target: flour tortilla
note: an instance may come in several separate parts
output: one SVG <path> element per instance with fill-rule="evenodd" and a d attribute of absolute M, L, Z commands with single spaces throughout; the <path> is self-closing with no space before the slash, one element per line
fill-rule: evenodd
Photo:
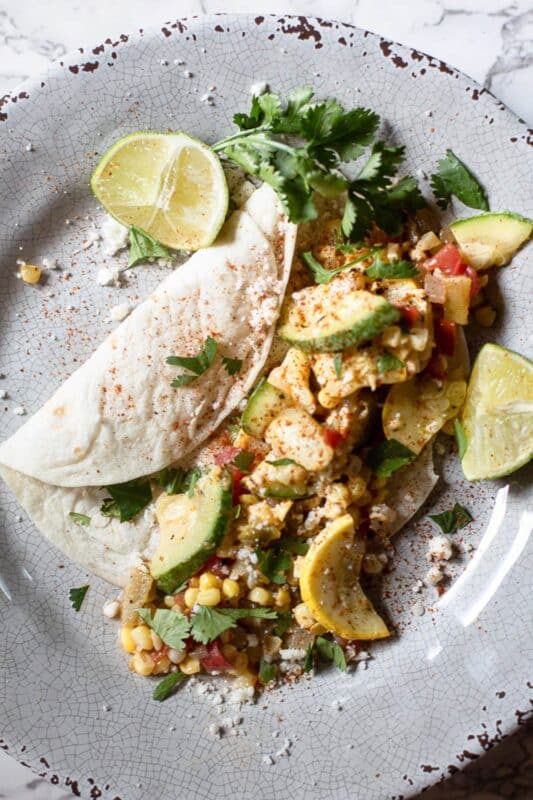
<path fill-rule="evenodd" d="M 101 515 L 99 510 L 106 493 L 102 487 L 148 475 L 180 460 L 212 434 L 250 391 L 268 355 L 292 263 L 296 228 L 288 222 L 273 190 L 265 185 L 255 191 L 243 207 L 232 214 L 214 245 L 195 253 L 184 265 L 172 273 L 98 348 L 95 352 L 12 437 L 0 446 L 0 473 L 40 530 L 60 549 L 96 574 L 122 586 L 139 555 L 148 556 L 153 547 L 156 528 L 152 504 L 128 524 Z M 218 357 L 205 374 L 181 389 L 170 388 L 171 381 L 184 370 L 165 364 L 168 355 L 197 355 L 209 335 L 217 340 L 219 353 L 243 360 L 239 374 L 230 377 Z M 84 528 L 68 517 L 70 510 L 87 515 L 92 521 Z"/>
<path fill-rule="evenodd" d="M 439 477 L 434 471 L 433 454 L 433 444 L 431 441 L 421 452 L 414 461 L 395 472 L 387 482 L 387 493 L 386 504 L 395 511 L 395 517 L 381 525 L 379 531 L 380 535 L 384 537 L 390 537 L 399 531 L 414 515 L 427 499 L 437 482 Z"/>

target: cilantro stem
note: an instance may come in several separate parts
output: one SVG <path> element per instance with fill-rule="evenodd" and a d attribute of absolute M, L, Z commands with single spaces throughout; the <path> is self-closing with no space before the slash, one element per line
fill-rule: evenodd
<path fill-rule="evenodd" d="M 249 138 L 259 133 L 272 131 L 272 126 L 268 125 L 263 125 L 244 131 L 240 131 L 219 141 L 211 146 L 211 149 L 215 152 L 222 150 L 224 150 L 227 145 L 233 143 L 233 142 L 243 138 Z"/>

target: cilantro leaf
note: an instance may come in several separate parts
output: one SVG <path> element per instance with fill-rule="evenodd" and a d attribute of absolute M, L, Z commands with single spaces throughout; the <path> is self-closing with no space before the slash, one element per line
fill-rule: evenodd
<path fill-rule="evenodd" d="M 77 612 L 79 612 L 84 599 L 87 592 L 89 588 L 89 585 L 85 585 L 80 587 L 72 588 L 69 591 L 69 599 L 73 608 Z"/>
<path fill-rule="evenodd" d="M 310 251 L 304 252 L 300 254 L 301 258 L 312 273 L 317 284 L 327 284 L 337 275 L 358 263 L 371 257 L 372 253 L 380 250 L 381 246 L 373 246 L 368 248 L 368 252 L 365 253 L 337 268 L 331 269 L 324 268 L 313 255 Z"/>
<path fill-rule="evenodd" d="M 297 462 L 290 458 L 285 457 L 270 461 L 266 459 L 266 463 L 275 466 L 285 466 L 292 465 L 301 466 Z"/>
<path fill-rule="evenodd" d="M 292 559 L 288 552 L 277 551 L 279 550 L 273 548 L 263 551 L 258 549 L 256 552 L 258 559 L 258 567 L 262 574 L 275 584 L 282 584 L 286 582 L 286 577 L 285 573 L 290 567 L 292 563 Z"/>
<path fill-rule="evenodd" d="M 202 605 L 199 610 L 190 617 L 191 634 L 196 641 L 206 644 L 215 639 L 226 630 L 236 627 L 237 620 L 248 617 L 253 617 L 267 619 L 277 619 L 277 614 L 273 609 L 265 608 L 214 608 Z"/>
<path fill-rule="evenodd" d="M 187 479 L 187 493 L 188 497 L 193 497 L 195 489 L 196 484 L 201 476 L 202 475 L 201 468 L 195 467 L 189 471 Z"/>
<path fill-rule="evenodd" d="M 275 664 L 269 663 L 263 658 L 261 658 L 259 666 L 259 679 L 263 684 L 267 684 L 275 680 L 277 675 L 277 670 Z"/>
<path fill-rule="evenodd" d="M 419 272 L 415 265 L 408 261 L 402 260 L 387 262 L 383 262 L 379 252 L 375 257 L 372 264 L 366 271 L 366 276 L 373 279 L 398 279 L 415 277 L 419 275 Z"/>
<path fill-rule="evenodd" d="M 241 370 L 243 363 L 242 359 L 237 359 L 222 355 L 222 361 L 223 365 L 229 375 L 232 376 L 236 374 Z"/>
<path fill-rule="evenodd" d="M 104 500 L 101 509 L 102 515 L 107 516 L 116 517 L 122 522 L 128 521 L 134 517 L 151 502 L 152 498 L 151 486 L 149 481 L 140 479 L 135 479 L 128 482 L 104 487 L 111 497 Z"/>
<path fill-rule="evenodd" d="M 76 512 L 71 511 L 68 516 L 76 523 L 82 526 L 87 526 L 91 523 L 91 518 L 84 514 Z"/>
<path fill-rule="evenodd" d="M 415 179 L 407 175 L 394 183 L 394 179 L 403 157 L 404 147 L 387 147 L 384 142 L 378 141 L 373 146 L 369 157 L 349 186 L 348 197 L 341 225 L 341 230 L 345 238 L 352 241 L 364 238 L 374 222 L 386 233 L 393 236 L 400 234 L 406 213 L 423 207 L 425 203 Z"/>
<path fill-rule="evenodd" d="M 160 471 L 157 477 L 158 484 L 165 489 L 166 493 L 170 495 L 178 494 L 187 492 L 191 493 L 191 486 L 194 493 L 194 487 L 201 474 L 200 468 L 195 467 L 187 471 L 181 467 L 175 468 L 168 467 Z"/>
<path fill-rule="evenodd" d="M 314 665 L 314 641 L 308 645 L 303 663 L 303 672 L 306 673 L 312 670 Z"/>
<path fill-rule="evenodd" d="M 333 363 L 335 372 L 337 379 L 340 379 L 342 375 L 342 370 L 343 358 L 342 353 L 334 353 L 333 359 Z"/>
<path fill-rule="evenodd" d="M 383 477 L 388 478 L 394 472 L 412 461 L 417 457 L 415 453 L 395 439 L 388 439 L 371 449 L 367 454 L 366 459 L 366 463 L 378 477 Z"/>
<path fill-rule="evenodd" d="M 154 700 L 161 702 L 167 699 L 172 694 L 175 687 L 183 681 L 186 676 L 182 671 L 176 671 L 178 672 L 173 672 L 167 675 L 158 683 L 153 692 L 152 696 Z"/>
<path fill-rule="evenodd" d="M 306 540 L 298 536 L 291 536 L 285 535 L 276 542 L 277 547 L 289 553 L 300 555 L 305 555 L 309 549 L 309 545 Z"/>
<path fill-rule="evenodd" d="M 468 510 L 458 503 L 455 503 L 453 509 L 442 512 L 438 514 L 429 516 L 441 529 L 444 534 L 453 534 L 459 529 L 465 527 L 474 519 Z"/>
<path fill-rule="evenodd" d="M 179 612 L 168 609 L 156 609 L 155 613 L 153 617 L 150 609 L 146 608 L 140 608 L 136 610 L 138 614 L 149 627 L 159 636 L 162 641 L 170 647 L 179 651 L 183 649 L 185 640 L 189 634 L 189 619 Z"/>
<path fill-rule="evenodd" d="M 173 380 L 170 385 L 174 388 L 179 388 L 192 382 L 198 377 L 207 371 L 213 362 L 216 356 L 218 346 L 216 340 L 209 336 L 205 340 L 203 348 L 198 355 L 193 357 L 171 356 L 167 357 L 166 363 L 173 366 L 179 366 L 189 370 L 193 375 L 184 374 Z"/>
<path fill-rule="evenodd" d="M 401 369 L 405 367 L 405 363 L 392 354 L 388 353 L 384 353 L 378 357 L 377 361 L 378 369 L 380 373 L 385 373 L 389 371 Z"/>
<path fill-rule="evenodd" d="M 277 636 L 282 637 L 287 631 L 291 625 L 292 621 L 292 613 L 289 611 L 279 611 L 276 623 L 273 629 L 273 633 Z"/>
<path fill-rule="evenodd" d="M 343 671 L 347 669 L 346 661 L 344 652 L 340 646 L 335 642 L 319 635 L 314 642 L 314 648 L 321 658 L 325 660 L 332 661 L 337 667 Z"/>
<path fill-rule="evenodd" d="M 131 226 L 129 230 L 130 253 L 129 256 L 128 269 L 134 267 L 150 258 L 169 258 L 170 255 L 166 247 L 161 244 L 149 234 L 136 226 Z"/>
<path fill-rule="evenodd" d="M 455 436 L 458 449 L 458 454 L 460 459 L 462 459 L 466 452 L 468 445 L 468 441 L 463 427 L 461 423 L 458 419 L 454 419 L 454 424 Z"/>
<path fill-rule="evenodd" d="M 431 186 L 440 207 L 445 210 L 453 194 L 466 205 L 472 208 L 488 211 L 489 207 L 486 192 L 478 180 L 465 164 L 456 156 L 452 150 L 448 149 L 444 158 L 437 163 L 437 172 L 431 176 Z"/>
<path fill-rule="evenodd" d="M 232 463 L 241 473 L 247 474 L 250 472 L 250 468 L 253 463 L 255 458 L 254 454 L 250 452 L 245 450 L 241 450 L 233 459 Z"/>

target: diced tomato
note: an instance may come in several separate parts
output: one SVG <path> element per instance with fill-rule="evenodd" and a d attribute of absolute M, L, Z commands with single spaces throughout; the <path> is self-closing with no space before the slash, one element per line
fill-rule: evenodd
<path fill-rule="evenodd" d="M 399 306 L 398 308 L 403 318 L 407 323 L 411 327 L 415 325 L 419 320 L 421 315 L 419 310 L 417 308 L 410 306 Z"/>
<path fill-rule="evenodd" d="M 165 658 L 168 654 L 169 647 L 164 643 L 160 650 L 155 650 L 151 651 L 151 657 L 157 664 L 164 656 Z"/>
<path fill-rule="evenodd" d="M 324 427 L 323 430 L 323 438 L 327 445 L 334 449 L 342 442 L 345 438 L 342 433 L 332 428 Z"/>
<path fill-rule="evenodd" d="M 212 555 L 194 575 L 200 575 L 205 572 L 210 572 L 220 577 L 227 577 L 229 573 L 229 568 L 222 559 L 215 555 Z"/>
<path fill-rule="evenodd" d="M 241 451 L 241 448 L 238 448 L 231 445 L 225 445 L 219 449 L 216 453 L 214 457 L 215 463 L 219 466 L 225 466 L 231 463 L 235 458 Z"/>
<path fill-rule="evenodd" d="M 443 355 L 450 356 L 454 354 L 456 342 L 456 337 L 457 333 L 456 328 L 456 323 L 442 318 L 436 318 L 434 322 L 434 328 L 435 340 L 437 352 Z"/>
<path fill-rule="evenodd" d="M 245 491 L 240 483 L 245 476 L 245 474 L 241 472 L 238 468 L 231 464 L 230 468 L 233 480 L 232 501 L 233 505 L 238 505 L 240 496 Z"/>
<path fill-rule="evenodd" d="M 218 639 L 217 639 L 207 645 L 207 654 L 201 659 L 201 663 L 204 668 L 209 671 L 219 671 L 231 669 L 233 665 L 225 657 L 222 652 Z"/>
<path fill-rule="evenodd" d="M 470 296 L 471 301 L 477 294 L 480 290 L 480 283 L 478 274 L 476 270 L 470 266 L 466 266 L 465 274 L 471 279 Z"/>
<path fill-rule="evenodd" d="M 465 273 L 467 269 L 467 265 L 462 259 L 459 249 L 454 244 L 445 244 L 435 255 L 421 263 L 421 267 L 428 271 L 432 271 L 438 268 L 443 273 L 449 275 L 460 275 Z"/>
<path fill-rule="evenodd" d="M 445 361 L 442 355 L 435 353 L 430 360 L 425 370 L 433 377 L 442 380 L 446 377 L 446 368 Z"/>

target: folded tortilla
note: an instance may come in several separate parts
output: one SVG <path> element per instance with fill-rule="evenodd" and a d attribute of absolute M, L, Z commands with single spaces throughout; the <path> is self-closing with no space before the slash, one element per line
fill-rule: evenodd
<path fill-rule="evenodd" d="M 150 552 L 156 532 L 153 504 L 129 523 L 102 516 L 99 509 L 107 493 L 102 487 L 149 475 L 182 459 L 208 437 L 245 397 L 256 380 L 268 355 L 289 275 L 294 250 L 296 227 L 288 222 L 274 191 L 265 185 L 255 191 L 242 208 L 231 215 L 213 246 L 199 251 L 175 271 L 106 338 L 87 362 L 67 379 L 54 395 L 11 437 L 0 446 L 0 473 L 36 525 L 56 546 L 87 569 L 121 586 L 139 557 Z M 169 385 L 184 370 L 165 364 L 169 355 L 194 356 L 200 351 L 209 335 L 218 342 L 218 353 L 244 362 L 238 374 L 230 376 L 219 359 L 195 381 L 176 390 Z M 83 528 L 68 517 L 71 510 L 91 517 L 91 523 Z"/>

